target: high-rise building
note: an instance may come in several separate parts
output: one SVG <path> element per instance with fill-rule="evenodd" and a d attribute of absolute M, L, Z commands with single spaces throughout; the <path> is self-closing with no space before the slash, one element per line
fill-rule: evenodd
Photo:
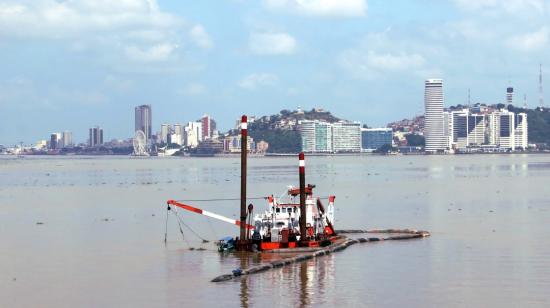
<path fill-rule="evenodd" d="M 458 149 L 465 149 L 471 147 L 478 147 L 487 143 L 487 123 L 485 114 L 477 114 L 471 113 L 467 108 L 465 109 L 451 112 L 450 114 L 452 118 L 452 139 L 451 143 Z"/>
<path fill-rule="evenodd" d="M 361 132 L 360 123 L 354 122 L 339 122 L 333 124 L 316 120 L 301 120 L 298 126 L 302 142 L 302 151 L 307 152 L 361 152 Z"/>
<path fill-rule="evenodd" d="M 304 120 L 305 121 L 301 121 L 299 127 L 299 131 L 301 136 L 302 146 L 302 151 L 305 152 L 315 152 L 315 143 L 316 139 L 315 134 L 315 126 L 316 122 L 314 121 Z"/>
<path fill-rule="evenodd" d="M 515 116 L 515 126 L 514 137 L 515 149 L 518 150 L 520 149 L 525 151 L 528 147 L 528 130 L 527 113 L 517 113 Z"/>
<path fill-rule="evenodd" d="M 393 145 L 393 132 L 392 128 L 361 128 L 362 144 L 362 148 L 365 150 L 376 150 L 385 145 Z"/>
<path fill-rule="evenodd" d="M 173 127 L 173 132 L 171 140 L 171 142 L 180 145 L 184 145 L 184 133 L 185 133 L 183 125 L 179 124 L 175 124 Z"/>
<path fill-rule="evenodd" d="M 441 152 L 446 150 L 448 145 L 444 133 L 443 102 L 444 102 L 443 91 L 443 79 L 429 79 L 425 81 L 425 126 L 424 130 L 425 142 L 425 150 L 428 152 Z"/>
<path fill-rule="evenodd" d="M 343 121 L 332 124 L 332 144 L 334 152 L 361 152 L 361 127 L 360 123 L 356 122 L 346 122 Z"/>
<path fill-rule="evenodd" d="M 212 136 L 212 121 L 209 115 L 205 114 L 201 119 L 200 121 L 202 125 L 202 137 L 201 141 L 208 139 L 210 139 Z"/>
<path fill-rule="evenodd" d="M 72 133 L 73 132 L 68 131 L 64 131 L 62 134 L 62 139 L 63 147 L 68 147 L 73 146 Z"/>
<path fill-rule="evenodd" d="M 160 136 L 160 142 L 165 144 L 169 143 L 169 136 L 170 136 L 172 131 L 171 126 L 170 124 L 163 124 L 161 125 Z"/>
<path fill-rule="evenodd" d="M 197 147 L 199 143 L 203 140 L 202 137 L 202 123 L 200 122 L 189 122 L 185 128 L 184 129 L 184 145 L 190 148 L 194 148 Z"/>
<path fill-rule="evenodd" d="M 307 152 L 333 152 L 333 145 L 332 141 L 333 137 L 333 125 L 329 123 L 316 120 L 302 120 L 298 126 L 302 141 L 302 151 Z"/>
<path fill-rule="evenodd" d="M 488 127 L 489 131 L 488 136 L 489 143 L 494 145 L 502 149 L 514 151 L 515 149 L 515 114 L 505 109 L 501 110 L 495 111 L 488 115 Z"/>
<path fill-rule="evenodd" d="M 50 149 L 60 149 L 62 146 L 61 142 L 62 144 L 61 134 L 59 133 L 52 133 L 50 137 Z"/>
<path fill-rule="evenodd" d="M 89 129 L 89 139 L 88 143 L 89 147 L 91 147 L 98 146 L 103 144 L 103 129 L 98 126 L 94 127 Z"/>
<path fill-rule="evenodd" d="M 152 135 L 152 111 L 150 105 L 141 105 L 136 107 L 135 108 L 135 132 L 139 130 L 143 131 L 148 142 L 151 139 Z"/>
<path fill-rule="evenodd" d="M 514 91 L 513 87 L 508 87 L 506 93 L 506 97 L 507 105 L 509 105 L 513 104 L 513 97 Z"/>

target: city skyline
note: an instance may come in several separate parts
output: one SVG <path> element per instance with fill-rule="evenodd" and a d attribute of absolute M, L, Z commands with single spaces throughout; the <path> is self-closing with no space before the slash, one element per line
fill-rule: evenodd
<path fill-rule="evenodd" d="M 391 3 L 358 0 L 324 1 L 325 6 L 309 2 L 267 0 L 255 3 L 239 1 L 207 1 L 195 3 L 176 3 L 136 0 L 110 5 L 90 1 L 62 2 L 2 1 L 0 20 L 3 47 L 0 51 L 0 109 L 0 144 L 28 143 L 47 138 L 50 132 L 69 130 L 75 132 L 75 140 L 84 140 L 83 134 L 91 125 L 100 125 L 107 132 L 106 136 L 120 138 L 131 137 L 134 131 L 131 116 L 127 111 L 137 105 L 149 104 L 155 107 L 154 128 L 165 122 L 174 123 L 199 118 L 205 111 L 218 121 L 218 128 L 223 131 L 233 126 L 233 120 L 242 114 L 273 114 L 283 109 L 323 107 L 341 117 L 375 126 L 422 113 L 422 80 L 429 78 L 443 78 L 446 82 L 446 106 L 467 103 L 469 91 L 473 102 L 499 103 L 504 101 L 503 88 L 513 86 L 515 105 L 525 94 L 531 109 L 539 105 L 539 64 L 542 63 L 544 96 L 550 86 L 545 84 L 548 73 L 550 38 L 549 1 L 489 1 L 472 3 L 460 0 L 431 4 L 428 11 L 425 3 L 402 1 Z"/>

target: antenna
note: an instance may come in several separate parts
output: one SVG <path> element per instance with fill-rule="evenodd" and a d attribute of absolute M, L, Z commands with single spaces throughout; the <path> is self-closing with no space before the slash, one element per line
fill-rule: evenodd
<path fill-rule="evenodd" d="M 470 88 L 468 88 L 468 105 L 470 108 L 471 104 L 471 97 Z"/>
<path fill-rule="evenodd" d="M 526 99 L 526 94 L 524 94 L 524 109 L 528 109 L 527 98 Z"/>
<path fill-rule="evenodd" d="M 544 106 L 543 90 L 542 81 L 542 64 L 539 64 L 539 107 L 541 110 Z"/>

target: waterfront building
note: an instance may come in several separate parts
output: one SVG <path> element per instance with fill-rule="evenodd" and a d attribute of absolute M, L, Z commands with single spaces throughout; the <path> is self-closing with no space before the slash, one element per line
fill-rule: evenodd
<path fill-rule="evenodd" d="M 332 140 L 333 152 L 361 152 L 361 124 L 358 122 L 348 122 L 340 121 L 332 124 Z"/>
<path fill-rule="evenodd" d="M 425 149 L 428 152 L 442 152 L 446 150 L 448 145 L 447 139 L 444 134 L 443 103 L 444 105 L 443 88 L 443 79 L 429 79 L 425 81 L 425 123 L 424 134 L 426 142 Z"/>
<path fill-rule="evenodd" d="M 316 121 L 304 120 L 305 121 L 301 121 L 299 127 L 299 131 L 301 136 L 302 146 L 302 151 L 305 152 L 315 152 L 315 143 L 316 139 L 315 132 L 315 125 Z"/>
<path fill-rule="evenodd" d="M 266 153 L 269 147 L 269 143 L 263 140 L 262 140 L 257 143 L 256 144 L 256 152 L 261 154 Z"/>
<path fill-rule="evenodd" d="M 515 123 L 514 136 L 515 150 L 526 150 L 528 147 L 528 130 L 527 113 L 517 113 L 515 116 Z"/>
<path fill-rule="evenodd" d="M 161 125 L 160 136 L 160 142 L 166 144 L 168 144 L 170 140 L 169 141 L 169 136 L 170 136 L 172 132 L 171 125 L 169 124 L 163 124 Z"/>
<path fill-rule="evenodd" d="M 62 147 L 69 147 L 74 145 L 73 142 L 72 132 L 68 131 L 64 131 L 62 134 Z"/>
<path fill-rule="evenodd" d="M 485 114 L 481 114 L 471 113 L 469 109 L 465 108 L 466 109 L 453 111 L 449 113 L 449 118 L 452 119 L 452 132 L 451 147 L 457 149 L 461 150 L 472 147 L 478 147 L 482 145 L 487 144 L 488 140 L 487 122 Z"/>
<path fill-rule="evenodd" d="M 39 140 L 39 142 L 38 140 L 34 146 L 34 149 L 39 150 L 43 150 L 47 149 L 47 146 L 48 144 L 47 140 Z"/>
<path fill-rule="evenodd" d="M 205 114 L 201 119 L 200 122 L 202 125 L 202 129 L 201 127 L 202 132 L 202 136 L 201 141 L 209 139 L 212 137 L 212 124 L 211 119 L 209 115 Z"/>
<path fill-rule="evenodd" d="M 360 123 L 356 122 L 338 122 L 333 124 L 316 120 L 303 120 L 299 122 L 298 129 L 299 130 L 302 142 L 302 151 L 313 153 L 348 152 L 361 152 L 361 130 Z"/>
<path fill-rule="evenodd" d="M 62 144 L 61 134 L 59 133 L 52 133 L 50 136 L 50 144 L 49 148 L 53 150 L 58 149 L 60 149 L 62 146 L 61 142 Z"/>
<path fill-rule="evenodd" d="M 141 105 L 136 107 L 135 108 L 135 128 L 134 132 L 140 130 L 144 132 L 146 139 L 147 143 L 152 137 L 152 112 L 151 105 Z"/>
<path fill-rule="evenodd" d="M 453 135 L 454 127 L 453 116 L 452 112 L 448 112 L 446 110 L 443 114 L 444 132 L 445 139 L 447 146 L 447 148 L 452 149 L 453 145 Z"/>
<path fill-rule="evenodd" d="M 93 147 L 98 146 L 103 144 L 103 129 L 98 126 L 94 127 L 89 129 L 89 136 L 88 145 L 89 147 Z"/>
<path fill-rule="evenodd" d="M 315 124 L 315 152 L 333 152 L 333 125 L 329 123 L 317 121 Z"/>
<path fill-rule="evenodd" d="M 515 150 L 515 114 L 505 109 L 494 111 L 488 115 L 488 125 L 489 129 L 488 136 L 489 143 L 498 147 L 502 149 L 513 151 Z"/>
<path fill-rule="evenodd" d="M 298 127 L 301 136 L 302 142 L 302 152 L 333 152 L 333 125 L 329 123 L 321 121 L 315 120 L 301 120 Z"/>
<path fill-rule="evenodd" d="M 179 124 L 175 124 L 173 127 L 173 132 L 171 140 L 171 143 L 174 143 L 180 145 L 184 145 L 184 133 L 185 133 L 183 125 Z"/>
<path fill-rule="evenodd" d="M 185 128 L 184 129 L 184 145 L 190 148 L 194 148 L 197 147 L 199 143 L 203 140 L 202 137 L 202 123 L 200 122 L 189 122 Z"/>
<path fill-rule="evenodd" d="M 392 146 L 393 142 L 393 132 L 392 128 L 361 128 L 361 133 L 362 149 L 371 151 L 372 150 L 376 150 L 385 145 L 389 145 Z"/>
<path fill-rule="evenodd" d="M 223 148 L 224 152 L 235 153 L 241 153 L 241 134 L 234 136 L 227 136 L 223 141 Z M 256 150 L 256 146 L 252 137 L 248 136 L 247 137 L 247 147 L 248 151 L 253 152 L 257 151 Z M 267 148 L 264 149 L 267 150 Z"/>

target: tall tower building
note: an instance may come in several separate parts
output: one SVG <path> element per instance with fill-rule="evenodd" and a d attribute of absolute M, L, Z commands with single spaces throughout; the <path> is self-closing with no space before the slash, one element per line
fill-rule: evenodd
<path fill-rule="evenodd" d="M 140 130 L 144 132 L 147 142 L 151 139 L 152 135 L 152 111 L 150 105 L 143 105 L 135 107 L 135 131 Z"/>
<path fill-rule="evenodd" d="M 88 143 L 89 147 L 93 147 L 95 146 L 102 145 L 103 143 L 103 129 L 98 126 L 94 127 L 89 129 L 89 139 Z"/>
<path fill-rule="evenodd" d="M 509 105 L 513 104 L 513 95 L 514 91 L 513 87 L 507 87 L 506 94 L 506 99 L 507 105 Z"/>
<path fill-rule="evenodd" d="M 444 102 L 443 91 L 443 79 L 429 79 L 425 81 L 425 126 L 424 130 L 425 142 L 425 150 L 428 152 L 441 152 L 448 148 L 448 143 L 444 133 L 443 102 Z"/>
<path fill-rule="evenodd" d="M 52 133 L 50 137 L 50 149 L 60 149 L 62 146 L 61 142 L 62 144 L 61 134 L 59 133 Z"/>
<path fill-rule="evenodd" d="M 72 132 L 68 131 L 64 131 L 62 134 L 62 139 L 63 147 L 69 147 L 73 145 L 72 136 Z"/>
<path fill-rule="evenodd" d="M 169 140 L 168 140 L 172 130 L 170 124 L 163 124 L 161 125 L 160 136 L 161 142 L 167 144 Z"/>
<path fill-rule="evenodd" d="M 211 129 L 211 119 L 209 115 L 205 114 L 201 119 L 202 127 L 202 140 L 210 139 L 212 135 L 211 134 L 212 130 Z"/>

